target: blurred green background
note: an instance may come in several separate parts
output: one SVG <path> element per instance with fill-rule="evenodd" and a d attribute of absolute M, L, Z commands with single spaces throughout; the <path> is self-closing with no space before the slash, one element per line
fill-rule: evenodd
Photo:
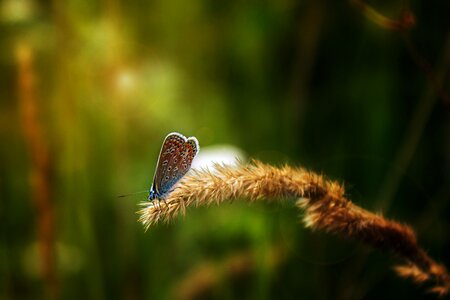
<path fill-rule="evenodd" d="M 369 3 L 387 18 L 399 21 L 402 11 L 409 8 L 415 16 L 416 26 L 401 33 L 378 24 L 358 6 L 346 1 L 210 1 L 206 0 L 140 1 L 62 1 L 0 0 L 0 299 L 195 299 L 202 298 L 225 299 L 411 299 L 436 298 L 411 282 L 397 277 L 391 269 L 398 259 L 356 243 L 306 229 L 299 222 L 300 212 L 291 204 L 251 204 L 239 201 L 217 207 L 189 209 L 186 216 L 145 230 L 137 221 L 137 204 L 147 198 L 145 193 L 122 198 L 116 196 L 149 189 L 162 139 L 171 130 L 198 137 L 202 150 L 216 145 L 232 145 L 250 157 L 278 165 L 286 163 L 311 169 L 345 184 L 349 198 L 361 206 L 415 227 L 422 246 L 438 261 L 450 266 L 450 175 L 450 104 L 448 97 L 450 43 L 449 38 L 448 1 L 373 1 Z"/>

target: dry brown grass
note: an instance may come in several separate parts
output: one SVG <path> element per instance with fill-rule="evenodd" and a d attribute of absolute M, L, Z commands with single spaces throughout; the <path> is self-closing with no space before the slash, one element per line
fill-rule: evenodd
<path fill-rule="evenodd" d="M 168 221 L 180 214 L 184 214 L 187 206 L 195 206 L 217 204 L 235 199 L 245 199 L 249 201 L 267 200 L 272 201 L 284 201 L 288 199 L 298 199 L 296 203 L 298 207 L 304 210 L 303 222 L 308 227 L 360 241 L 374 248 L 384 251 L 388 251 L 403 259 L 406 263 L 395 268 L 398 275 L 406 278 L 410 278 L 417 283 L 429 282 L 433 286 L 431 291 L 443 296 L 448 294 L 450 290 L 450 278 L 445 267 L 434 261 L 418 244 L 414 231 L 408 226 L 386 219 L 381 215 L 372 213 L 357 206 L 345 197 L 344 188 L 336 182 L 326 179 L 322 176 L 304 169 L 286 166 L 278 168 L 256 161 L 247 165 L 232 166 L 216 165 L 213 170 L 193 171 L 191 175 L 186 176 L 168 196 L 163 203 L 158 201 L 141 203 L 143 207 L 139 212 L 141 221 L 146 229 L 161 221 Z"/>
<path fill-rule="evenodd" d="M 37 77 L 34 64 L 34 52 L 30 45 L 23 43 L 17 43 L 15 50 L 15 55 L 17 67 L 17 81 L 19 108 L 23 132 L 23 137 L 26 144 L 29 157 L 29 172 L 31 192 L 31 198 L 36 209 L 37 221 L 37 237 L 39 246 L 40 268 L 40 275 L 43 280 L 48 299 L 54 299 L 58 298 L 58 283 L 54 260 L 55 252 L 54 246 L 55 234 L 55 225 L 54 210 L 51 195 L 51 159 L 49 151 L 48 142 L 45 136 L 45 129 L 43 125 L 41 113 L 41 103 L 37 91 Z"/>

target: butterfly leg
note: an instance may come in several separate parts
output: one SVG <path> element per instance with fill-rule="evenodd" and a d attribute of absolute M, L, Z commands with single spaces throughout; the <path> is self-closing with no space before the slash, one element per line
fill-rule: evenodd
<path fill-rule="evenodd" d="M 160 198 L 159 197 L 158 201 L 160 204 L 160 206 L 162 201 L 165 205 L 167 210 L 169 209 L 169 207 L 166 201 L 165 196 L 164 196 Z"/>
<path fill-rule="evenodd" d="M 152 202 L 153 207 L 159 211 L 160 211 L 160 207 L 159 200 L 157 199 L 153 199 Z"/>
<path fill-rule="evenodd" d="M 166 209 L 169 210 L 169 207 L 165 199 L 162 199 L 162 200 L 166 206 Z"/>

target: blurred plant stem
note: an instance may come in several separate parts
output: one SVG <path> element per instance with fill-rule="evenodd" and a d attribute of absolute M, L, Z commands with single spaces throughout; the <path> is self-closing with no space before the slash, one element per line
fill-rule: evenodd
<path fill-rule="evenodd" d="M 430 83 L 420 101 L 411 119 L 410 124 L 406 133 L 391 164 L 392 167 L 388 170 L 385 180 L 381 187 L 377 205 L 378 209 L 386 213 L 389 209 L 391 203 L 394 198 L 404 174 L 413 157 L 426 125 L 439 97 L 441 98 L 446 105 L 450 104 L 449 98 L 444 89 L 442 84 L 448 74 L 448 67 L 450 60 L 450 35 L 447 36 L 443 46 L 441 58 L 436 67 L 436 73 L 425 57 L 423 57 L 412 41 L 408 31 L 415 25 L 415 20 L 414 15 L 410 9 L 408 1 L 404 1 L 404 5 L 402 14 L 399 20 L 394 20 L 386 17 L 364 2 L 359 0 L 350 1 L 370 20 L 381 27 L 390 30 L 397 31 L 401 31 L 403 40 L 413 62 L 420 68 L 427 78 Z M 341 278 L 341 286 L 347 286 L 352 282 L 356 274 L 360 274 L 362 269 L 366 264 L 368 256 L 364 254 Z M 360 284 L 356 288 L 356 292 L 351 289 L 347 289 L 348 293 L 343 295 L 342 299 L 346 299 L 354 297 L 364 294 L 363 290 L 369 288 Z"/>
<path fill-rule="evenodd" d="M 185 300 L 192 299 L 200 299 L 204 297 L 212 296 L 214 292 L 218 290 L 221 285 L 225 282 L 231 281 L 236 282 L 246 276 L 248 276 L 253 272 L 257 272 L 260 268 L 276 269 L 285 259 L 287 250 L 283 247 L 278 245 L 268 249 L 268 253 L 264 260 L 258 259 L 258 255 L 253 251 L 244 251 L 235 253 L 220 262 L 203 262 L 193 267 L 191 271 L 176 284 L 173 289 L 173 293 L 174 299 L 181 299 Z"/>
<path fill-rule="evenodd" d="M 379 26 L 389 30 L 396 31 L 402 31 L 411 29 L 415 24 L 415 17 L 411 10 L 409 9 L 407 1 L 403 1 L 405 6 L 402 11 L 400 17 L 396 19 L 389 18 L 379 12 L 371 6 L 363 1 L 359 0 L 351 0 L 352 3 L 370 20 Z"/>
<path fill-rule="evenodd" d="M 418 105 L 412 118 L 407 132 L 392 163 L 392 167 L 388 172 L 379 197 L 378 206 L 383 211 L 387 211 L 396 192 L 403 175 L 413 156 L 432 111 L 435 106 L 436 100 L 440 97 L 446 105 L 450 105 L 450 100 L 449 96 L 444 89 L 442 84 L 448 73 L 448 66 L 450 62 L 450 35 L 447 36 L 444 42 L 441 58 L 438 63 L 436 72 L 425 57 L 423 56 L 414 44 L 407 32 L 404 32 L 403 37 L 404 43 L 413 61 L 422 71 L 430 82 L 430 86 L 426 91 Z M 410 9 L 408 1 L 404 1 L 403 6 L 402 14 L 399 20 L 393 20 L 383 15 L 362 0 L 352 0 L 351 2 L 370 20 L 381 27 L 390 30 L 406 31 L 416 24 L 414 15 Z"/>
<path fill-rule="evenodd" d="M 393 160 L 391 169 L 387 173 L 379 198 L 378 206 L 383 211 L 387 211 L 394 197 L 403 176 L 413 157 L 431 114 L 439 97 L 438 96 L 441 84 L 448 75 L 448 67 L 450 63 L 450 35 L 447 35 L 443 48 L 441 58 L 437 66 L 438 70 L 435 74 L 429 65 L 410 42 L 407 45 L 413 59 L 422 69 L 429 70 L 425 73 L 433 77 L 432 84 L 428 86 L 412 117 L 407 131 L 403 139 Z"/>
<path fill-rule="evenodd" d="M 30 45 L 24 42 L 19 42 L 14 49 L 18 72 L 17 73 L 19 107 L 24 137 L 30 157 L 30 165 L 31 195 L 37 210 L 37 235 L 40 252 L 40 270 L 42 278 L 45 284 L 47 298 L 52 299 L 57 298 L 58 290 L 58 285 L 55 272 L 54 225 L 54 219 L 53 208 L 51 200 L 51 194 L 50 175 L 51 163 L 48 149 L 40 116 L 40 107 L 36 90 L 36 75 L 33 64 L 33 51 Z"/>
<path fill-rule="evenodd" d="M 421 55 L 408 34 L 408 30 L 412 29 L 416 23 L 415 17 L 409 6 L 409 1 L 403 1 L 403 7 L 399 19 L 397 20 L 392 19 L 385 16 L 363 1 L 359 0 L 351 0 L 352 3 L 371 21 L 379 26 L 388 30 L 403 32 L 403 39 L 411 57 L 414 62 L 424 73 L 434 89 L 436 94 L 440 96 L 446 105 L 450 105 L 450 97 L 446 91 L 442 88 L 442 76 L 436 75 L 427 59 Z M 448 50 L 448 42 L 449 38 L 447 36 L 444 48 L 447 51 L 443 54 L 450 52 Z M 445 60 L 443 64 L 445 69 L 446 64 Z"/>
<path fill-rule="evenodd" d="M 296 131 L 289 136 L 295 136 L 295 140 L 299 141 L 303 139 L 300 137 L 304 120 L 305 107 L 308 102 L 311 78 L 316 56 L 323 25 L 324 16 L 326 11 L 323 7 L 322 1 L 309 2 L 303 17 L 298 18 L 296 40 L 296 55 L 293 65 L 293 69 L 291 79 L 289 101 L 286 107 L 285 116 L 291 116 L 292 120 L 286 123 L 286 132 Z"/>

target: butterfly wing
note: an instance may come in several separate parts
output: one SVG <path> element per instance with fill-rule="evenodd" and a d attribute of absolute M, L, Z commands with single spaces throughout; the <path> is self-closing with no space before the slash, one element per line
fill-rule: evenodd
<path fill-rule="evenodd" d="M 198 142 L 195 138 L 190 138 L 185 141 L 182 148 L 177 149 L 173 154 L 173 156 L 169 162 L 166 174 L 162 179 L 161 190 L 162 195 L 168 193 L 172 188 L 189 170 L 191 166 L 193 160 L 199 149 Z"/>
<path fill-rule="evenodd" d="M 184 169 L 184 175 L 190 168 L 193 160 L 199 151 L 199 145 L 198 140 L 194 137 L 189 137 L 186 142 L 185 145 L 185 154 L 183 158 L 182 164 L 180 166 L 183 171 Z"/>
<path fill-rule="evenodd" d="M 184 136 L 178 133 L 169 133 L 166 137 L 161 148 L 154 177 L 153 183 L 152 187 L 157 196 L 160 196 L 166 192 L 164 188 L 168 181 L 167 178 L 173 167 L 172 167 L 176 153 L 180 152 L 180 149 L 184 148 L 185 141 L 188 140 Z"/>

